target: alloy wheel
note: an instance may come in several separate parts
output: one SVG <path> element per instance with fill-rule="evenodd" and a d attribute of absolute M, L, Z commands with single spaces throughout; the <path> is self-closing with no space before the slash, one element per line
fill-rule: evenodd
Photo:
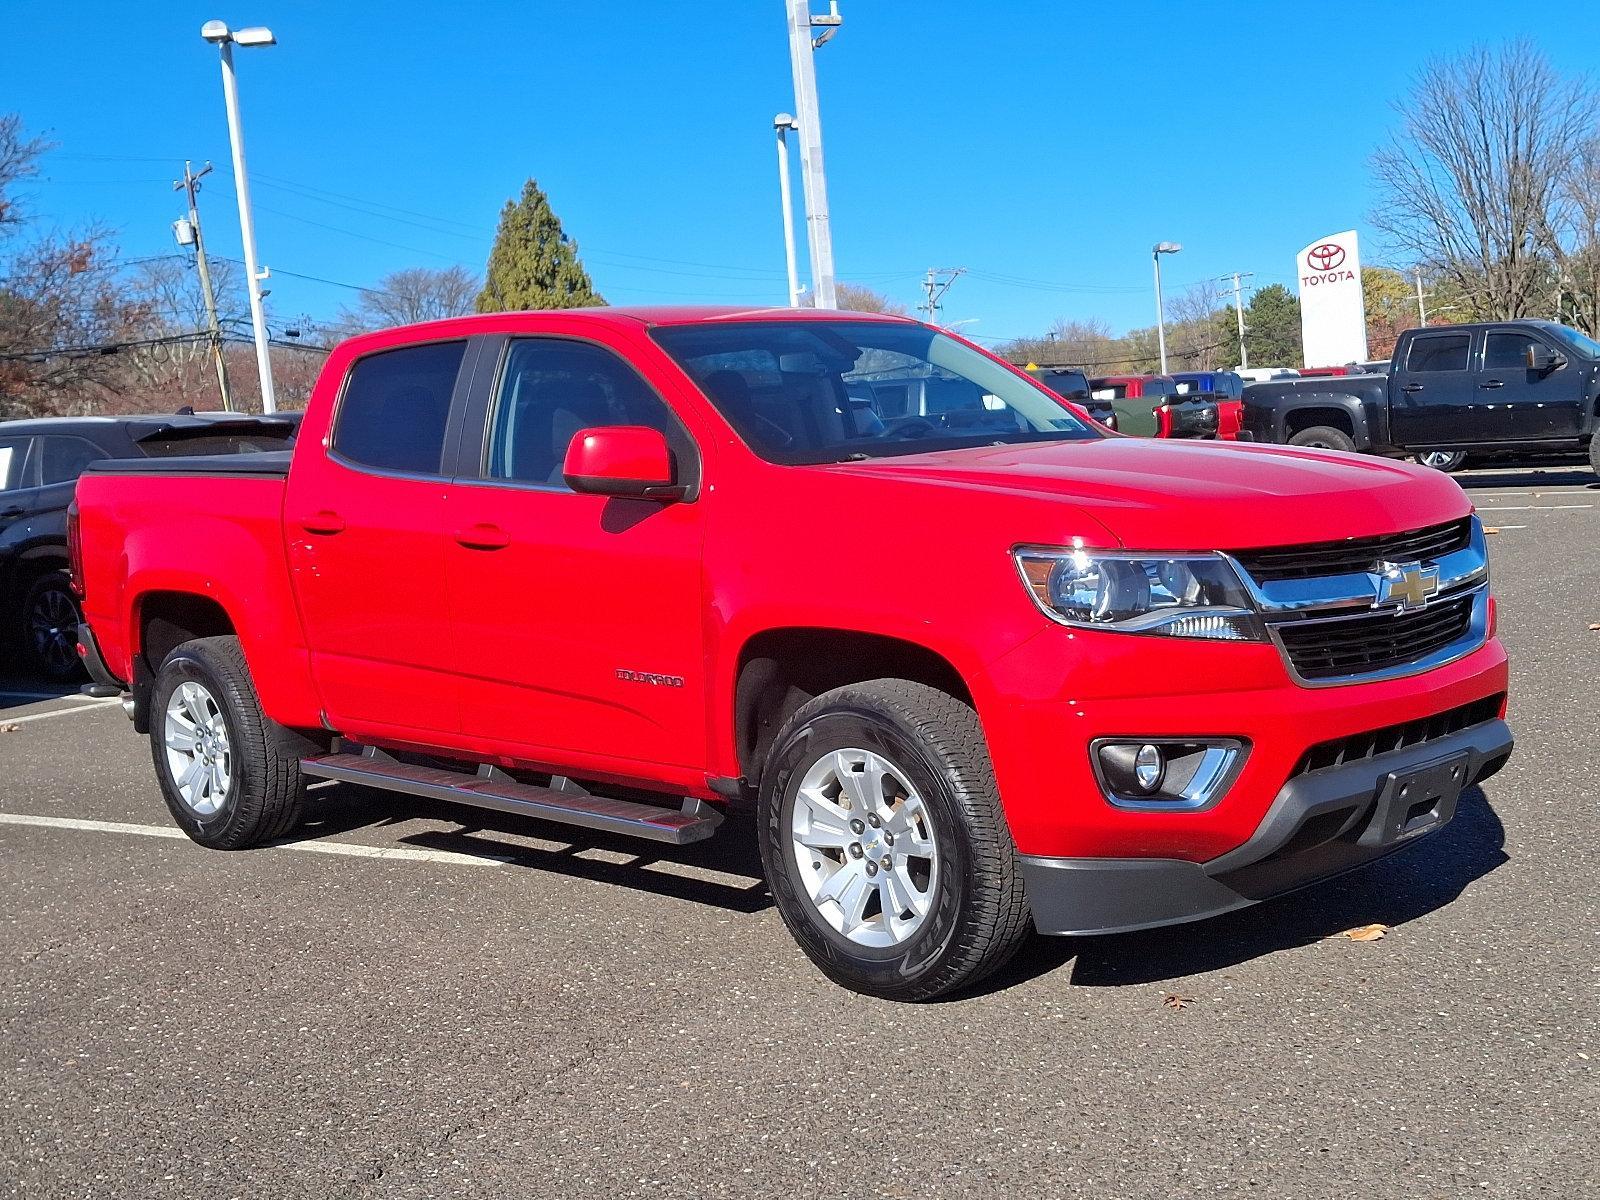
<path fill-rule="evenodd" d="M 801 881 L 816 912 L 828 925 L 850 941 L 866 947 L 892 947 L 913 936 L 922 925 L 932 905 L 938 883 L 940 856 L 930 811 L 902 769 L 883 756 L 863 749 L 846 748 L 828 753 L 811 766 L 800 782 L 790 822 L 791 848 Z"/>
<path fill-rule="evenodd" d="M 72 596 L 57 587 L 50 587 L 37 594 L 28 615 L 28 633 L 36 662 L 53 677 L 61 677 L 70 673 L 77 663 L 76 650 L 78 611 Z"/>
<path fill-rule="evenodd" d="M 164 739 L 169 775 L 184 805 L 198 816 L 215 815 L 227 801 L 232 779 L 232 756 L 227 724 L 217 700 L 204 685 L 186 680 L 174 690 L 166 705 Z"/>

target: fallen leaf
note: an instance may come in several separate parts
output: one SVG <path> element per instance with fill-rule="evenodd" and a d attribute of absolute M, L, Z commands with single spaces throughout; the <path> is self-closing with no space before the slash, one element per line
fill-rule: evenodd
<path fill-rule="evenodd" d="M 1389 927 L 1382 924 L 1375 923 L 1346 930 L 1332 936 L 1360 942 L 1374 941 L 1384 938 L 1389 931 Z"/>
<path fill-rule="evenodd" d="M 8 723 L 0 726 L 0 733 L 12 733 L 20 730 L 20 724 L 14 723 Z"/>
<path fill-rule="evenodd" d="M 1164 997 L 1163 1004 L 1176 1010 L 1181 1010 L 1193 1003 L 1193 998 L 1175 993 L 1169 993 Z"/>
<path fill-rule="evenodd" d="M 1483 531 L 1486 535 L 1498 534 L 1500 531 L 1498 527 L 1485 527 Z"/>
<path fill-rule="evenodd" d="M 1595 622 L 1588 625 L 1588 629 L 1591 631 L 1600 631 L 1600 622 Z"/>

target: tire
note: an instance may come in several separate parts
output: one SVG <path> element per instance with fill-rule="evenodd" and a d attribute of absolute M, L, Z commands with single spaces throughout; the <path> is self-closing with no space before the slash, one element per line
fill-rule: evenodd
<path fill-rule="evenodd" d="M 1414 456 L 1417 463 L 1446 473 L 1452 473 L 1463 468 L 1466 463 L 1468 455 L 1465 451 L 1450 452 L 1446 451 L 1432 451 L 1420 453 Z"/>
<path fill-rule="evenodd" d="M 1287 444 L 1307 448 L 1318 448 L 1354 452 L 1356 448 L 1354 441 L 1351 436 L 1343 431 L 1333 427 L 1319 426 L 1301 430 L 1289 438 Z"/>
<path fill-rule="evenodd" d="M 1590 439 L 1589 448 L 1589 456 L 1591 466 L 1596 475 L 1600 477 L 1600 430 Z"/>
<path fill-rule="evenodd" d="M 766 876 L 782 918 L 803 950 L 829 978 L 854 991 L 899 1002 L 929 1000 L 973 984 L 1009 961 L 1032 927 L 1014 846 L 1003 816 L 985 740 L 973 709 L 944 693 L 910 681 L 884 679 L 835 689 L 801 706 L 779 731 L 762 774 L 758 803 L 759 842 Z M 877 793 L 880 805 L 861 819 L 868 781 L 873 761 L 888 766 Z M 834 797 L 828 804 L 800 798 L 803 784 L 809 796 Z M 929 846 L 928 856 L 907 851 L 907 846 Z M 897 828 L 901 850 L 893 850 Z"/>
<path fill-rule="evenodd" d="M 71 590 L 68 573 L 53 569 L 35 579 L 25 593 L 19 611 L 18 641 L 23 667 L 51 682 L 69 682 L 83 677 L 83 667 L 76 653 L 77 627 L 82 619 L 80 605 Z"/>
<path fill-rule="evenodd" d="M 244 849 L 282 836 L 299 823 L 304 786 L 297 757 L 284 753 L 275 742 L 273 726 L 262 711 L 236 636 L 219 636 L 190 641 L 175 648 L 162 663 L 153 686 L 150 711 L 150 737 L 153 761 L 164 798 L 176 823 L 197 843 L 218 850 Z M 202 726 L 202 737 L 195 753 L 182 749 L 188 727 Z"/>

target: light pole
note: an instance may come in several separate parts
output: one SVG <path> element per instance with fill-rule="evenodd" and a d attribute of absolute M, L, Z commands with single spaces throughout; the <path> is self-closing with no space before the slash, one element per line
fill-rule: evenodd
<path fill-rule="evenodd" d="M 269 46 L 275 44 L 275 36 L 266 27 L 253 27 L 232 31 L 225 22 L 215 20 L 204 23 L 201 32 L 202 39 L 217 45 L 219 49 L 243 252 L 264 413 L 276 412 L 276 407 L 261 283 L 270 273 L 258 268 L 236 82 L 232 56 L 232 46 Z"/>
<path fill-rule="evenodd" d="M 788 303 L 790 307 L 798 307 L 800 297 L 793 223 L 791 188 L 787 136 L 789 130 L 799 128 L 792 114 L 785 112 L 776 115 L 773 123 L 776 134 L 777 151 L 788 289 Z"/>
<path fill-rule="evenodd" d="M 1154 267 L 1155 290 L 1158 321 L 1158 342 L 1161 374 L 1166 374 L 1168 369 L 1167 356 L 1164 328 L 1164 307 L 1162 297 L 1160 256 L 1164 254 L 1175 254 L 1182 250 L 1181 244 L 1170 242 L 1159 242 L 1152 247 L 1152 256 Z"/>
<path fill-rule="evenodd" d="M 817 308 L 837 308 L 833 256 L 813 51 L 832 37 L 842 22 L 834 0 L 827 15 L 812 15 L 809 0 L 785 0 L 795 97 L 797 127 L 800 145 L 802 184 L 806 213 L 813 293 Z M 823 31 L 814 37 L 813 28 Z"/>

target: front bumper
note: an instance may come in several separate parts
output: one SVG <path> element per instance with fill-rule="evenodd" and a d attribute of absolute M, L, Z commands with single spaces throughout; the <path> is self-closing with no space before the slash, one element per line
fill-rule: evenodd
<path fill-rule="evenodd" d="M 1490 777 L 1506 762 L 1514 741 L 1504 720 L 1493 720 L 1402 750 L 1299 775 L 1283 785 L 1254 834 L 1244 844 L 1204 863 L 1164 858 L 1070 858 L 1022 856 L 1021 865 L 1036 927 L 1046 934 L 1092 934 L 1122 932 L 1201 919 L 1236 909 L 1354 869 L 1442 828 L 1453 817 L 1459 790 Z"/>

